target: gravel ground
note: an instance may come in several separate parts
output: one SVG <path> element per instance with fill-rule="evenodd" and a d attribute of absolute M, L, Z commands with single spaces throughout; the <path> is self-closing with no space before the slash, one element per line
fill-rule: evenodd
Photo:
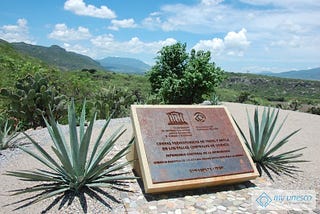
<path fill-rule="evenodd" d="M 120 191 L 117 189 L 105 189 L 104 192 L 88 192 L 82 193 L 76 196 L 69 195 L 45 200 L 36 204 L 16 209 L 27 202 L 21 200 L 31 195 L 19 196 L 8 196 L 11 190 L 29 187 L 33 185 L 32 183 L 24 182 L 12 177 L 3 175 L 5 171 L 10 170 L 33 169 L 41 166 L 36 161 L 17 149 L 10 149 L 1 151 L 0 160 L 0 172 L 1 182 L 0 199 L 1 213 L 249 213 L 255 212 L 248 201 L 252 194 L 252 190 L 268 188 L 277 189 L 306 190 L 315 190 L 317 193 L 317 209 L 312 213 L 320 213 L 319 195 L 320 189 L 319 175 L 320 165 L 320 134 L 319 130 L 320 124 L 320 116 L 312 115 L 303 113 L 280 110 L 280 117 L 283 118 L 288 114 L 288 119 L 280 135 L 285 135 L 297 129 L 302 128 L 302 130 L 292 137 L 289 147 L 291 149 L 306 146 L 309 148 L 303 150 L 304 158 L 311 162 L 299 164 L 303 172 L 298 174 L 294 179 L 286 177 L 275 177 L 275 182 L 270 182 L 270 180 L 264 176 L 255 180 L 241 184 L 192 190 L 152 195 L 145 194 L 141 182 L 129 182 L 122 188 L 126 191 Z M 119 140 L 114 151 L 121 149 L 131 138 L 133 134 L 130 118 L 113 119 L 106 134 L 110 134 L 114 130 L 123 124 L 127 131 Z M 255 106 L 230 103 L 224 103 L 235 118 L 241 127 L 247 127 L 246 108 L 251 116 Z M 47 149 L 49 148 L 52 143 L 46 129 L 39 129 L 37 130 L 27 130 L 28 134 Z M 97 136 L 105 121 L 96 121 L 94 129 L 94 136 Z M 27 139 L 23 139 L 22 134 L 18 143 L 29 145 Z M 68 135 L 68 126 L 62 126 L 62 130 Z M 131 172 L 131 167 L 128 165 L 127 170 Z M 287 213 L 286 212 L 271 212 L 269 213 Z M 293 211 L 289 211 L 289 213 L 298 213 Z M 286 151 L 288 147 L 282 150 Z"/>

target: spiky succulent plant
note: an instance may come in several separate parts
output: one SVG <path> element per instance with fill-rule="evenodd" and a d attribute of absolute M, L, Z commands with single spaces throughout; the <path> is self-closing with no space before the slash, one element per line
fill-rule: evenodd
<path fill-rule="evenodd" d="M 112 187 L 117 181 L 132 179 L 136 179 L 136 177 L 127 175 L 127 172 L 119 171 L 129 164 L 129 162 L 119 162 L 118 160 L 126 155 L 130 146 L 134 142 L 134 138 L 121 150 L 104 162 L 104 158 L 109 155 L 115 143 L 124 132 L 123 127 L 119 127 L 114 133 L 110 135 L 107 139 L 103 140 L 104 133 L 111 119 L 111 116 L 106 122 L 94 143 L 90 148 L 90 146 L 96 114 L 91 119 L 89 125 L 85 128 L 85 102 L 83 105 L 80 121 L 80 126 L 77 130 L 77 121 L 74 102 L 72 101 L 68 109 L 68 117 L 70 138 L 68 143 L 58 124 L 52 116 L 47 120 L 45 119 L 46 126 L 54 144 L 51 148 L 56 156 L 54 159 L 51 155 L 28 135 L 25 134 L 35 147 L 36 151 L 22 147 L 18 147 L 42 163 L 47 169 L 12 171 L 8 171 L 6 175 L 17 177 L 25 181 L 37 181 L 42 183 L 34 187 L 20 190 L 15 190 L 15 194 L 35 192 L 41 191 L 40 197 L 33 201 L 33 203 L 62 193 L 68 191 L 78 192 L 85 187 L 91 188 L 98 187 Z"/>
<path fill-rule="evenodd" d="M 0 150 L 6 149 L 12 145 L 13 139 L 20 133 L 16 132 L 19 130 L 17 128 L 13 130 L 13 125 L 10 125 L 8 119 L 6 119 L 4 123 L 4 125 L 3 123 L 1 128 L 0 126 Z"/>
<path fill-rule="evenodd" d="M 302 150 L 306 148 L 306 147 L 301 148 L 288 151 L 281 153 L 280 154 L 279 149 L 289 142 L 289 138 L 290 138 L 300 130 L 297 130 L 275 142 L 284 123 L 287 117 L 278 125 L 277 123 L 278 121 L 279 110 L 276 111 L 275 109 L 271 110 L 271 108 L 263 109 L 262 116 L 259 120 L 259 115 L 258 108 L 256 108 L 254 113 L 253 124 L 250 120 L 249 114 L 247 110 L 248 126 L 249 124 L 250 141 L 245 135 L 238 124 L 236 124 L 242 136 L 254 162 L 255 162 L 260 175 L 262 175 L 262 171 L 264 171 L 272 181 L 273 179 L 269 170 L 273 172 L 278 175 L 283 174 L 290 176 L 294 173 L 299 171 L 297 166 L 294 164 L 307 161 L 298 159 L 303 153 L 296 153 Z"/>

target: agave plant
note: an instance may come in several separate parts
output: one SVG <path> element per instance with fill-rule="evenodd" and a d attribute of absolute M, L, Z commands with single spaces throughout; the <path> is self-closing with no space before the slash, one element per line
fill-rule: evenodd
<path fill-rule="evenodd" d="M 14 125 L 9 125 L 9 121 L 7 118 L 5 122 L 3 125 L 4 126 L 0 128 L 0 150 L 6 149 L 6 148 L 10 147 L 13 140 L 19 133 L 17 132 L 18 130 L 16 129 L 12 130 L 13 126 Z"/>
<path fill-rule="evenodd" d="M 72 191 L 77 193 L 85 187 L 91 188 L 100 187 L 111 187 L 121 180 L 136 179 L 136 177 L 126 175 L 128 172 L 119 171 L 130 163 L 126 162 L 119 163 L 118 160 L 126 155 L 130 146 L 134 142 L 133 138 L 128 145 L 114 155 L 105 162 L 102 162 L 112 149 L 115 143 L 125 131 L 121 126 L 102 143 L 103 135 L 111 119 L 111 116 L 106 122 L 90 151 L 89 146 L 91 140 L 96 114 L 91 119 L 89 125 L 85 128 L 85 102 L 83 105 L 80 121 L 80 126 L 77 130 L 77 120 L 75 111 L 74 100 L 68 108 L 68 117 L 70 138 L 68 144 L 60 128 L 58 123 L 54 120 L 53 116 L 49 117 L 49 121 L 45 120 L 46 126 L 54 144 L 51 148 L 56 156 L 55 159 L 36 142 L 29 136 L 25 134 L 35 147 L 37 152 L 23 147 L 18 147 L 39 161 L 50 170 L 45 169 L 13 171 L 8 171 L 6 175 L 17 177 L 25 181 L 38 181 L 43 183 L 34 187 L 15 191 L 14 195 L 18 194 L 42 191 L 40 195 L 33 203 L 60 194 L 67 191 Z"/>
<path fill-rule="evenodd" d="M 254 114 L 253 124 L 250 120 L 249 114 L 247 110 L 248 126 L 249 124 L 250 142 L 238 124 L 235 122 L 253 159 L 261 176 L 263 171 L 267 174 L 270 179 L 273 180 L 269 170 L 273 172 L 278 175 L 283 174 L 287 175 L 292 177 L 292 174 L 299 171 L 297 166 L 293 164 L 307 161 L 298 159 L 302 154 L 297 152 L 302 150 L 306 148 L 306 147 L 301 148 L 288 151 L 283 153 L 279 153 L 279 149 L 289 142 L 289 138 L 295 134 L 300 130 L 297 130 L 279 140 L 280 141 L 275 142 L 276 137 L 277 138 L 282 127 L 287 118 L 287 117 L 277 126 L 279 110 L 264 108 L 261 118 L 259 120 L 259 115 L 258 108 L 256 108 Z"/>

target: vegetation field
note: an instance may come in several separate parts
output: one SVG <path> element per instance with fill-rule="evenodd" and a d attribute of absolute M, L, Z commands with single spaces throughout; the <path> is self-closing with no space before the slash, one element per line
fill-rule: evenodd
<path fill-rule="evenodd" d="M 30 118 L 41 118 L 45 112 L 38 111 L 38 105 L 48 106 L 49 104 L 62 111 L 55 117 L 63 123 L 67 121 L 66 114 L 66 105 L 73 97 L 78 107 L 86 98 L 89 109 L 87 113 L 90 114 L 94 111 L 98 111 L 98 118 L 106 118 L 111 112 L 116 111 L 113 117 L 121 117 L 129 115 L 129 106 L 134 103 L 154 103 L 156 102 L 151 95 L 151 86 L 147 76 L 143 75 L 119 73 L 111 72 L 103 70 L 89 69 L 85 68 L 76 70 L 62 70 L 47 62 L 42 61 L 27 54 L 18 51 L 9 43 L 0 40 L 0 87 L 1 91 L 0 96 L 0 116 L 15 118 L 16 115 L 27 115 L 28 110 L 32 114 Z M 226 78 L 216 89 L 216 94 L 211 96 L 220 101 L 251 103 L 259 105 L 276 106 L 281 108 L 302 111 L 319 114 L 320 96 L 320 81 L 312 81 L 280 78 L 250 74 L 231 73 L 225 72 Z M 36 122 L 29 124 L 25 124 L 25 128 L 33 127 L 40 124 Z M 20 110 L 14 112 L 12 109 L 13 105 L 19 105 Z M 44 91 L 48 94 L 44 97 Z M 20 101 L 15 103 L 15 99 Z"/>
<path fill-rule="evenodd" d="M 217 94 L 222 101 L 249 103 L 260 105 L 269 105 L 291 110 L 310 111 L 312 107 L 319 107 L 320 101 L 320 81 L 314 81 L 294 79 L 290 79 L 266 76 L 251 74 L 231 73 L 227 73 L 227 77 L 225 80 L 217 90 Z"/>

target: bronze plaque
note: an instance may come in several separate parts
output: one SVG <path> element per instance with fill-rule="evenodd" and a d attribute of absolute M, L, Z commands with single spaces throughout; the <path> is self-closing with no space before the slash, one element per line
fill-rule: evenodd
<path fill-rule="evenodd" d="M 148 169 L 153 184 L 164 183 L 178 181 L 185 181 L 195 179 L 207 178 L 255 172 L 254 166 L 245 151 L 242 143 L 235 130 L 234 125 L 225 107 L 211 107 L 187 106 L 189 107 L 162 106 L 158 108 L 143 106 L 136 106 L 132 109 L 134 114 L 133 121 L 135 126 L 138 125 L 139 129 L 134 131 L 139 132 L 138 141 L 140 141 L 138 147 L 143 147 Z"/>

